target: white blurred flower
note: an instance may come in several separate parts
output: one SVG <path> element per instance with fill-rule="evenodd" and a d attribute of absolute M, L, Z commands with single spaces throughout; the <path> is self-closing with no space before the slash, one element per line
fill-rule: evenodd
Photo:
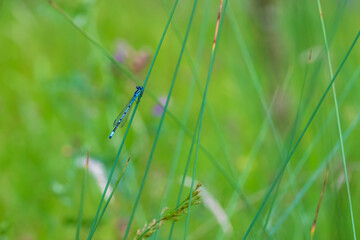
<path fill-rule="evenodd" d="M 106 173 L 104 164 L 102 163 L 98 160 L 91 158 L 89 158 L 89 162 L 88 169 L 95 179 L 102 193 L 105 189 L 108 177 Z M 85 156 L 83 157 L 79 157 L 76 159 L 76 163 L 78 167 L 86 168 L 86 161 L 87 157 Z M 109 186 L 105 196 L 105 201 L 109 198 L 111 191 L 112 193 L 112 188 L 110 184 Z"/>

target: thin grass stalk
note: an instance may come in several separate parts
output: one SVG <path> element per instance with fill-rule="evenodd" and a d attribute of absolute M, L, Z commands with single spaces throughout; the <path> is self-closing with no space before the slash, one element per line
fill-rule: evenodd
<path fill-rule="evenodd" d="M 352 205 L 351 196 L 349 183 L 347 171 L 347 167 L 345 153 L 343 142 L 343 138 L 342 134 L 340 118 L 338 106 L 337 97 L 335 87 L 335 82 L 332 86 L 334 101 L 336 113 L 336 117 L 338 130 L 340 142 L 342 159 L 344 168 L 345 182 L 346 182 L 347 194 L 349 205 L 350 214 L 351 218 L 353 234 L 354 239 L 356 240 L 356 233 Z M 330 53 L 327 41 L 326 32 L 323 16 L 321 6 L 320 0 L 317 0 L 317 2 L 320 18 L 322 29 L 324 41 L 327 57 L 330 75 L 331 78 L 333 78 L 333 73 L 331 60 Z"/>
<path fill-rule="evenodd" d="M 267 230 L 266 228 L 271 216 L 271 215 L 277 196 L 283 175 L 282 175 L 276 186 L 274 195 L 273 195 L 271 203 L 267 214 L 266 215 L 263 226 L 261 232 L 261 239 L 264 239 L 266 234 Z"/>
<path fill-rule="evenodd" d="M 240 29 L 230 7 L 228 16 L 232 27 L 235 34 L 236 41 L 241 50 L 242 54 L 251 77 L 252 82 L 256 90 L 262 106 L 265 112 L 266 118 L 271 128 L 277 146 L 282 159 L 285 163 L 286 154 L 285 156 L 284 147 L 282 141 L 276 129 L 273 121 L 270 114 L 270 111 L 267 106 L 264 95 L 263 89 L 262 89 L 258 75 L 257 75 L 255 67 L 252 61 L 246 45 L 243 39 L 239 30 Z M 292 169 L 289 165 L 288 169 L 290 176 L 292 173 Z M 288 150 L 290 152 L 290 146 Z M 269 215 L 271 212 L 269 210 Z"/>
<path fill-rule="evenodd" d="M 82 188 L 81 195 L 80 206 L 79 210 L 77 227 L 76 234 L 76 240 L 79 240 L 80 235 L 80 231 L 82 223 L 83 210 L 85 201 L 85 195 L 87 182 L 88 174 L 89 156 L 89 152 L 88 150 L 86 160 L 85 167 L 84 171 Z"/>
<path fill-rule="evenodd" d="M 195 144 L 196 136 L 197 136 L 196 133 L 198 132 L 199 124 L 199 119 L 197 119 L 197 121 L 193 136 L 189 152 L 188 157 L 184 171 L 182 181 L 180 187 L 177 202 L 176 208 L 180 206 L 180 202 L 185 181 L 188 170 L 190 163 L 191 158 L 193 149 Z M 175 224 L 175 221 L 173 221 L 170 230 L 168 239 L 171 240 Z"/>
<path fill-rule="evenodd" d="M 213 125 L 218 139 L 221 145 L 221 149 L 223 150 L 226 162 L 232 174 L 232 177 L 235 177 L 237 175 L 234 168 L 231 163 L 228 151 L 227 150 L 227 145 L 223 136 L 221 133 L 221 131 L 213 110 L 209 104 L 205 106 L 210 115 L 210 119 Z M 188 50 L 189 49 L 185 49 L 185 56 L 189 62 L 192 71 L 195 78 L 199 93 L 202 95 L 203 93 L 203 87 L 200 81 L 198 75 L 198 71 L 196 67 Z M 176 20 L 174 20 L 172 25 L 178 39 L 182 39 L 181 34 L 177 25 Z M 167 5 L 165 1 L 162 1 L 164 5 L 168 6 Z M 205 4 L 208 8 L 210 5 L 206 3 Z M 243 194 L 242 194 L 245 198 L 247 197 Z M 207 25 L 203 25 L 204 28 Z"/>
<path fill-rule="evenodd" d="M 199 150 L 200 140 L 203 121 L 204 112 L 207 94 L 211 76 L 214 62 L 216 53 L 218 47 L 218 43 L 217 38 L 220 38 L 221 32 L 228 2 L 229 1 L 225 0 L 224 7 L 222 10 L 222 6 L 223 0 L 221 0 L 220 5 L 217 23 L 216 25 L 215 34 L 210 62 L 208 74 L 204 93 L 202 102 L 201 107 L 198 118 L 200 122 L 199 123 L 199 129 L 195 153 L 195 157 L 193 171 L 192 180 L 190 190 L 190 199 L 189 201 L 191 202 L 192 193 L 195 180 L 197 163 Z M 189 204 L 187 218 L 185 225 L 184 239 L 188 238 L 187 237 L 187 233 L 189 224 L 191 209 L 191 204 Z M 221 15 L 221 11 L 223 10 L 222 17 Z"/>
<path fill-rule="evenodd" d="M 117 164 L 126 139 L 131 126 L 133 120 L 137 110 L 139 103 L 137 100 L 132 114 L 129 120 L 129 122 L 125 132 L 117 154 L 114 162 L 109 174 L 108 180 L 99 203 L 90 231 L 87 239 L 89 240 L 91 239 L 93 235 L 95 230 L 96 224 L 98 221 L 99 214 L 107 191 L 115 169 Z"/>
<path fill-rule="evenodd" d="M 184 131 L 180 131 L 177 138 L 177 142 L 172 161 L 170 169 L 169 177 L 167 182 L 167 186 L 164 197 L 161 204 L 159 212 L 159 216 L 161 216 L 161 211 L 166 206 L 172 185 L 174 181 L 175 175 L 176 170 L 180 156 L 184 138 Z M 209 0 L 207 0 L 204 5 L 208 7 L 204 11 L 205 13 L 203 17 L 201 30 L 198 45 L 195 64 L 194 67 L 195 74 L 197 74 L 199 65 L 200 65 L 201 57 L 203 52 L 205 40 L 206 26 L 209 20 L 209 3 L 208 5 Z M 183 115 L 182 123 L 186 126 L 188 121 L 195 91 L 196 76 L 193 76 L 186 101 L 185 108 Z M 157 239 L 160 229 L 154 233 L 153 239 Z M 178 35 L 179 39 L 182 36 Z M 164 1 L 161 2 L 165 5 Z M 186 48 L 185 51 L 186 54 Z"/>
<path fill-rule="evenodd" d="M 177 77 L 178 72 L 184 51 L 190 31 L 192 25 L 192 21 L 194 16 L 197 4 L 197 0 L 195 0 L 188 25 L 186 33 L 180 53 L 172 81 L 167 98 L 158 127 L 155 138 L 145 171 L 143 179 L 136 199 L 128 224 L 124 238 L 124 240 L 125 240 L 128 234 L 132 221 L 134 215 L 145 183 L 150 166 L 152 161 L 153 155 L 155 151 L 162 126 L 167 109 L 171 96 Z M 173 10 L 166 26 L 166 31 L 170 23 L 177 4 L 178 0 L 174 3 L 174 5 Z M 148 81 L 145 81 L 144 86 L 145 87 L 147 82 Z M 163 39 L 164 38 L 162 38 L 161 43 Z"/>
<path fill-rule="evenodd" d="M 328 177 L 329 169 L 329 165 L 327 165 L 326 170 L 325 177 L 321 193 L 320 197 L 316 211 L 312 227 L 310 233 L 311 240 L 313 239 L 313 236 L 315 232 L 316 225 L 319 212 L 321 204 L 325 189 Z"/>
<path fill-rule="evenodd" d="M 268 120 L 270 126 L 281 157 L 284 162 L 286 161 L 286 157 L 283 144 L 281 139 L 276 129 L 273 121 L 271 117 L 269 109 L 267 107 L 262 87 L 254 65 L 252 61 L 246 45 L 241 35 L 241 34 L 235 17 L 230 7 L 228 16 L 232 27 L 235 34 L 236 41 L 238 45 L 241 50 L 242 54 L 251 77 L 252 82 L 255 88 L 260 99 L 261 104 L 264 110 L 266 115 L 266 119 Z M 290 176 L 292 173 L 292 169 L 289 164 L 288 169 Z M 291 145 L 288 150 L 289 152 L 291 148 Z M 271 210 L 267 213 L 271 214 Z"/>
<path fill-rule="evenodd" d="M 285 186 L 282 194 L 277 198 L 282 199 L 290 187 L 291 183 L 295 180 L 297 175 L 300 171 L 305 162 L 308 158 L 315 145 L 321 138 L 323 134 L 326 130 L 331 120 L 335 114 L 335 108 L 328 115 L 324 124 L 322 124 L 322 128 L 317 133 L 314 139 L 311 144 L 301 158 L 299 162 L 294 170 L 293 174 L 290 179 Z M 360 67 L 358 67 L 348 82 L 339 100 L 339 105 L 341 106 L 345 99 L 348 94 L 353 87 L 354 84 L 360 75 Z M 253 159 L 256 157 L 252 155 L 257 153 L 260 148 L 260 143 L 259 139 L 261 139 L 267 129 L 267 123 L 266 119 L 264 119 L 260 132 L 255 143 L 251 149 L 249 155 L 249 159 Z M 236 195 L 233 195 L 232 199 L 231 199 L 226 211 L 229 217 L 231 217 L 233 213 L 234 207 L 237 203 Z M 242 187 L 245 182 L 248 174 L 245 174 L 250 170 L 245 170 L 249 168 L 247 163 L 243 174 L 240 179 L 240 184 Z M 216 240 L 220 240 L 223 236 L 221 235 L 219 230 L 217 235 Z M 274 95 L 272 102 L 273 105 L 275 97 Z M 269 106 L 270 110 L 272 109 L 272 105 Z"/>
<path fill-rule="evenodd" d="M 213 109 L 212 109 L 211 105 L 208 104 L 204 106 L 209 113 L 211 122 L 213 124 L 217 138 L 219 141 L 225 157 L 226 163 L 228 167 L 231 172 L 232 176 L 229 175 L 225 170 L 221 171 L 224 176 L 232 182 L 231 186 L 235 188 L 236 191 L 250 210 L 254 210 L 253 209 L 246 196 L 242 190 L 241 187 L 237 186 L 236 181 L 232 179 L 238 175 L 235 170 L 236 168 L 233 167 L 230 158 L 230 156 L 227 149 L 227 145 L 224 138 L 222 134 Z M 185 48 L 185 55 L 191 67 L 199 92 L 202 96 L 203 92 L 203 87 L 200 81 L 198 76 L 198 72 L 189 53 L 188 49 Z M 179 39 L 181 39 L 181 34 L 178 28 L 175 19 L 172 24 L 176 34 Z M 211 6 L 208 3 L 207 6 Z M 203 151 L 202 147 L 201 145 L 201 150 Z M 209 159 L 211 160 L 215 158 Z"/>
<path fill-rule="evenodd" d="M 280 217 L 276 224 L 270 229 L 268 238 L 271 238 L 273 236 L 286 220 L 289 215 L 290 215 L 292 211 L 312 185 L 318 177 L 320 173 L 322 173 L 324 168 L 328 165 L 328 163 L 335 155 L 340 148 L 340 141 L 338 141 L 333 148 L 329 153 L 324 159 L 316 170 L 313 174 L 304 185 L 302 189 L 300 190 L 296 196 L 293 201 L 286 210 Z M 354 130 L 356 128 L 360 121 L 360 114 L 358 114 L 344 133 L 343 137 L 345 142 L 349 136 Z"/>
<path fill-rule="evenodd" d="M 256 71 L 253 61 L 252 61 L 246 45 L 243 39 L 239 30 L 240 29 L 238 25 L 234 15 L 231 8 L 229 8 L 228 17 L 232 27 L 235 34 L 235 39 L 237 44 L 240 48 L 247 68 L 250 74 L 251 79 L 260 100 L 262 106 L 265 112 L 266 117 L 268 121 L 274 136 L 277 146 L 282 157 L 285 161 L 285 156 L 283 150 L 283 144 L 279 135 L 276 129 L 268 108 L 266 102 L 263 90 L 260 83 L 260 80 Z"/>
<path fill-rule="evenodd" d="M 284 188 L 283 192 L 279 197 L 280 200 L 284 197 L 290 186 L 290 184 L 296 177 L 301 170 L 304 165 L 306 161 L 309 157 L 315 145 L 321 138 L 325 131 L 326 131 L 329 124 L 335 114 L 335 109 L 333 109 L 328 115 L 326 122 L 322 124 L 322 128 L 318 131 L 310 145 L 299 161 L 295 169 L 294 170 L 293 174 L 290 178 L 290 180 Z M 349 92 L 352 88 L 355 82 L 358 78 L 360 74 L 360 67 L 358 67 L 348 82 L 345 88 L 342 93 L 338 102 L 340 107 L 344 101 Z"/>
<path fill-rule="evenodd" d="M 290 183 L 294 180 L 301 170 L 309 156 L 310 156 L 311 152 L 314 148 L 316 143 L 320 140 L 322 136 L 328 128 L 328 126 L 333 118 L 335 114 L 335 109 L 333 109 L 328 115 L 325 122 L 322 124 L 322 128 L 318 131 L 310 145 L 299 161 L 295 169 L 294 170 L 293 175 L 290 177 L 290 181 L 288 181 L 287 185 L 284 186 L 283 192 L 279 197 L 279 199 L 283 199 L 283 198 L 287 192 L 290 186 Z M 348 94 L 360 74 L 360 66 L 354 73 L 350 80 L 347 84 L 339 100 L 339 107 L 344 102 L 345 98 Z"/>
<path fill-rule="evenodd" d="M 327 129 L 328 125 L 329 125 L 331 120 L 335 114 L 335 109 L 333 109 L 328 115 L 326 122 L 323 125 L 321 129 L 315 136 L 311 144 L 303 155 L 294 171 L 295 176 L 296 175 L 298 174 L 305 163 L 306 159 L 309 157 L 311 152 L 315 146 L 315 144 L 319 141 L 322 136 L 322 135 Z M 358 68 L 354 73 L 350 80 L 349 80 L 347 85 L 342 94 L 340 97 L 339 104 L 341 106 L 349 92 L 352 88 L 355 82 L 358 78 L 360 74 L 360 67 L 358 67 Z"/>
<path fill-rule="evenodd" d="M 316 114 L 325 98 L 327 94 L 335 80 L 350 54 L 360 35 L 360 31 L 359 31 L 356 36 L 354 40 L 346 54 L 343 60 L 333 78 L 329 84 L 321 98 L 303 130 L 300 135 L 293 148 L 282 167 L 280 170 L 279 174 L 278 174 L 265 197 L 265 198 L 246 232 L 244 236 L 245 240 L 248 236 L 251 230 L 269 197 L 280 178 L 292 156 L 296 149 L 306 132 Z"/>
<path fill-rule="evenodd" d="M 123 176 L 129 162 L 131 158 L 131 153 L 130 155 L 122 170 L 122 171 L 119 176 L 115 184 L 111 193 L 104 206 L 97 222 L 95 226 L 94 231 L 95 231 L 101 220 L 112 198 L 114 194 L 115 193 L 119 183 Z"/>
<path fill-rule="evenodd" d="M 302 101 L 304 93 L 305 85 L 305 84 L 307 77 L 309 66 L 311 62 L 311 60 L 312 52 L 310 51 L 304 78 L 300 94 L 300 97 L 298 105 L 294 123 L 291 131 L 291 135 L 288 147 L 287 146 L 288 152 L 285 154 L 289 155 L 293 142 L 295 138 L 295 134 L 297 129 L 299 120 L 302 116 L 301 112 L 302 110 Z M 271 204 L 266 218 L 263 227 L 263 232 L 262 234 L 264 239 L 264 237 L 265 233 L 275 202 L 282 179 L 282 177 L 281 177 L 275 191 L 275 195 L 273 200 Z M 291 178 L 292 180 L 290 183 L 294 190 L 296 189 L 296 184 L 293 178 Z M 293 171 L 291 170 L 290 176 L 293 175 Z M 302 217 L 303 221 L 304 217 Z"/>
<path fill-rule="evenodd" d="M 269 124 L 268 120 L 265 115 L 261 127 L 255 141 L 250 150 L 248 160 L 245 165 L 245 167 L 238 179 L 239 184 L 242 188 L 245 184 L 250 172 L 256 156 L 258 154 L 265 137 L 265 133 L 267 132 Z M 237 203 L 238 203 L 238 199 L 236 195 L 234 194 L 231 199 L 230 202 L 227 207 L 226 210 L 227 215 L 231 217 L 234 212 L 234 208 Z M 273 96 L 270 104 L 268 108 L 270 113 L 271 113 L 276 99 L 280 90 L 281 92 L 280 87 L 278 87 L 275 92 Z M 219 228 L 216 239 L 219 240 L 223 238 L 224 236 L 223 232 Z M 286 89 L 289 82 L 290 78 L 286 78 L 283 84 L 283 89 Z"/>
<path fill-rule="evenodd" d="M 170 190 L 174 181 L 175 175 L 179 160 L 183 143 L 184 133 L 183 131 L 180 131 L 177 140 L 176 149 L 175 149 L 170 170 L 169 176 L 165 193 L 165 195 L 160 206 L 160 213 L 161 213 L 162 209 L 166 206 L 169 196 L 170 192 Z M 187 101 L 184 114 L 184 118 L 183 123 L 185 124 L 188 120 L 190 112 L 190 109 L 192 105 L 192 99 L 194 91 L 194 87 L 195 83 L 193 80 L 192 83 L 190 87 Z M 156 239 L 158 235 L 160 230 L 159 230 L 154 234 L 153 238 Z"/>

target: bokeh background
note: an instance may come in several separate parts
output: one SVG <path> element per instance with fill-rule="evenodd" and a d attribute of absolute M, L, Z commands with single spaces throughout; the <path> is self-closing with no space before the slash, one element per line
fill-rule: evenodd
<path fill-rule="evenodd" d="M 58 9 L 45 0 L 0 1 L 0 239 L 71 239 L 75 237 L 84 170 L 83 163 L 88 151 L 91 159 L 84 204 L 84 211 L 80 239 L 86 238 L 102 194 L 102 188 L 115 159 L 126 128 L 118 129 L 113 139 L 108 139 L 114 119 L 134 93 L 135 87 L 144 81 L 169 16 L 173 1 L 164 0 L 146 1 L 80 0 L 55 1 Z M 229 1 L 218 45 L 207 97 L 199 156 L 196 169 L 196 181 L 201 182 L 208 194 L 203 196 L 203 203 L 191 209 L 188 239 L 238 239 L 243 237 L 280 170 L 291 147 L 295 143 L 331 80 L 317 1 L 256 0 L 252 1 Z M 326 172 L 328 165 L 329 174 L 316 226 L 315 239 L 353 239 L 353 230 L 343 165 L 338 143 L 339 139 L 332 91 L 330 91 L 292 157 L 280 181 L 267 201 L 249 235 L 250 239 L 309 239 Z M 131 240 L 139 229 L 159 215 L 166 196 L 169 209 L 175 207 L 205 86 L 220 1 L 204 0 L 198 2 L 185 51 L 153 158 L 129 234 Z M 114 175 L 113 184 L 131 153 L 131 160 L 104 217 L 93 239 L 122 239 L 136 199 L 154 141 L 162 112 L 159 102 L 165 104 L 194 1 L 180 1 L 159 53 L 127 138 Z M 356 233 L 360 234 L 359 142 L 360 47 L 357 43 L 335 82 L 342 127 Z M 359 0 L 321 1 L 332 66 L 335 73 L 359 30 Z M 186 219 L 184 215 L 175 226 L 173 239 L 183 239 Z M 155 238 L 167 239 L 171 223 L 164 223 Z M 139 79 L 137 83 L 116 64 L 110 60 L 109 55 Z M 192 178 L 194 162 L 193 153 L 187 177 Z M 97 46 L 81 32 L 78 27 L 102 46 Z M 244 197 L 238 197 L 240 188 L 249 204 L 244 204 Z M 182 198 L 186 197 L 190 189 L 186 184 Z M 73 20 L 66 19 L 61 10 Z"/>

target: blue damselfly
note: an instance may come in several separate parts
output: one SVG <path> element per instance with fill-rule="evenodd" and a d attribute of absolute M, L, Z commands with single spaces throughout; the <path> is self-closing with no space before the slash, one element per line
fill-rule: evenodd
<path fill-rule="evenodd" d="M 137 98 L 139 103 L 142 96 L 143 91 L 143 87 L 138 86 L 137 85 L 136 90 L 133 96 L 127 104 L 114 121 L 113 126 L 114 128 L 109 137 L 110 140 L 113 136 L 115 132 L 118 127 L 123 127 L 126 122 L 129 115 L 130 115 L 131 109 L 134 104 L 133 104 Z"/>

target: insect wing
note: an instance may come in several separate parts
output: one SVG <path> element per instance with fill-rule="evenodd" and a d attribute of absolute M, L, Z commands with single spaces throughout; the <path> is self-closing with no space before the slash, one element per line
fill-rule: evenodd
<path fill-rule="evenodd" d="M 130 109 L 133 101 L 132 100 L 134 99 L 131 99 L 126 105 L 116 118 L 114 121 L 113 126 L 114 128 L 118 123 L 119 125 L 119 121 L 121 120 L 120 125 L 122 121 L 123 123 L 125 119 L 126 122 L 126 115 L 128 115 Z M 125 117 L 124 115 L 125 113 Z"/>
<path fill-rule="evenodd" d="M 134 100 L 131 104 L 130 102 L 130 106 L 127 112 L 126 113 L 126 114 L 123 118 L 120 124 L 119 125 L 120 128 L 124 126 L 127 121 L 127 120 L 131 114 L 133 107 L 134 106 L 136 102 Z"/>

